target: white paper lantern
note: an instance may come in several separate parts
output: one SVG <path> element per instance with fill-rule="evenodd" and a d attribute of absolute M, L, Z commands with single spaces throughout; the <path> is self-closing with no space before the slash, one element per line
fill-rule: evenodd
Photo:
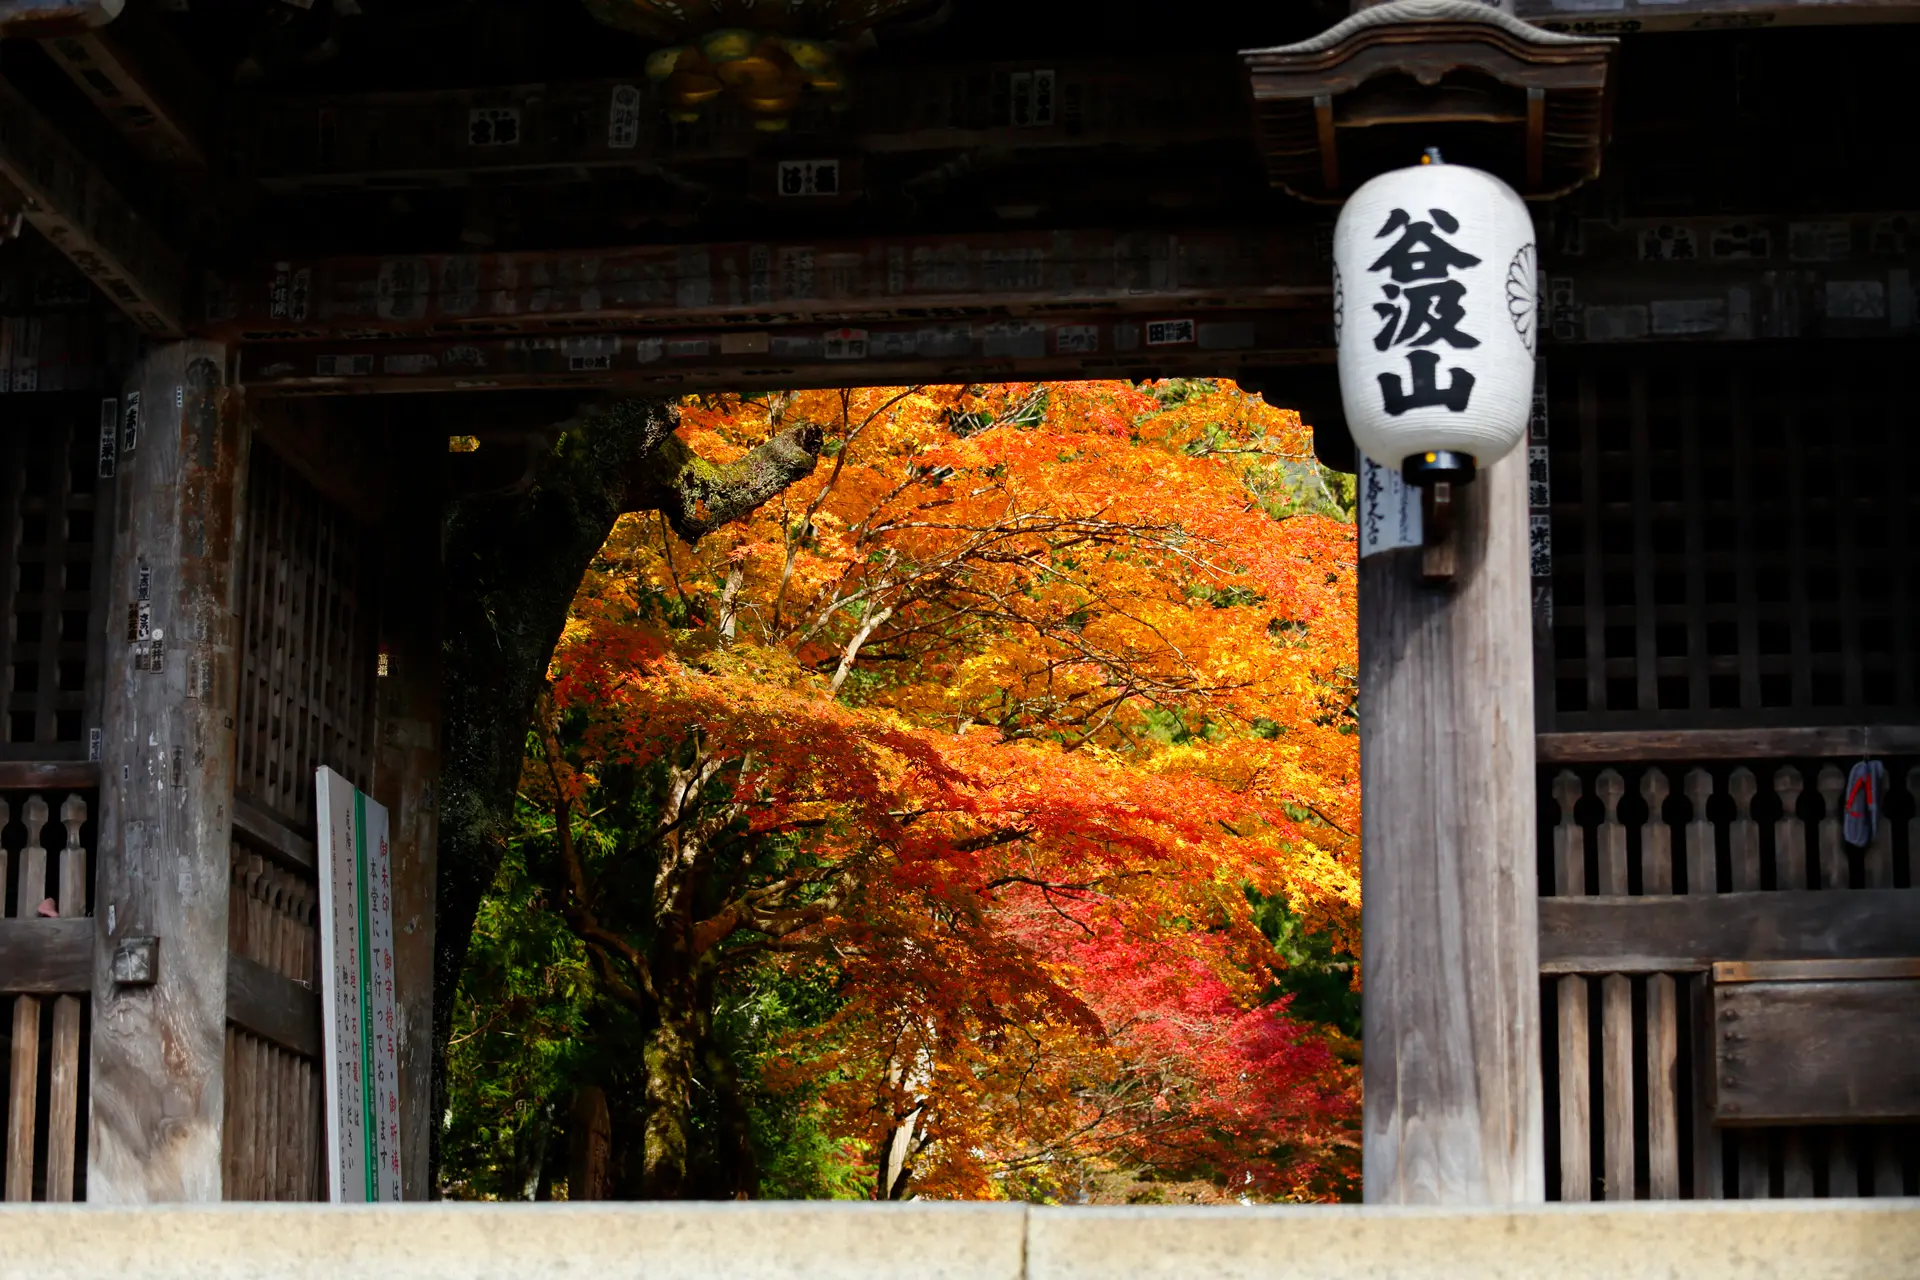
<path fill-rule="evenodd" d="M 1340 379 L 1347 421 L 1357 448 L 1377 462 L 1397 469 L 1411 457 L 1410 478 L 1420 479 L 1426 454 L 1435 453 L 1441 479 L 1448 474 L 1446 453 L 1469 456 L 1481 468 L 1508 454 L 1523 438 L 1530 411 L 1538 302 L 1533 223 L 1522 199 L 1500 179 L 1470 167 L 1431 163 L 1388 172 L 1364 184 L 1345 204 L 1335 232 L 1334 310 Z"/>

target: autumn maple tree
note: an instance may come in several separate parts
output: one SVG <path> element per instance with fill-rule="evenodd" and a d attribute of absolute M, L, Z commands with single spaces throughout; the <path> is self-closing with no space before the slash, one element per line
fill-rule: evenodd
<path fill-rule="evenodd" d="M 1352 1178 L 1352 1041 L 1294 1006 L 1272 920 L 1330 952 L 1356 950 L 1358 775 L 1354 722 L 1353 533 L 1336 480 L 1313 464 L 1300 420 L 1224 383 L 1059 383 L 728 396 L 683 403 L 678 436 L 720 466 L 801 425 L 824 434 L 820 467 L 751 514 L 689 543 L 661 516 L 624 516 L 580 585 L 526 760 L 512 911 L 482 919 L 496 933 L 539 915 L 553 972 L 582 994 L 563 1055 L 617 1098 L 614 1191 L 653 1196 L 759 1193 L 800 1130 L 845 1175 L 822 1194 L 1085 1197 L 1104 1176 L 1144 1171 L 1260 1198 L 1330 1196 Z M 458 1015 L 476 1044 L 503 1024 L 476 987 Z M 552 979 L 544 994 L 521 992 L 519 1008 L 554 1007 Z M 637 1051 L 593 1056 L 576 1043 L 594 1039 Z"/>

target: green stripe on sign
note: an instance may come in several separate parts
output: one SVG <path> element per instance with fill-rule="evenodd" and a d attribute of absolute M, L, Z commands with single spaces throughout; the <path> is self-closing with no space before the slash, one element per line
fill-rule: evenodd
<path fill-rule="evenodd" d="M 354 834 L 356 869 L 355 884 L 359 925 L 358 938 L 360 983 L 359 1014 L 361 1034 L 363 1134 L 366 1202 L 372 1203 L 378 1200 L 378 1155 L 377 1110 L 373 1079 L 373 1020 L 371 1002 L 370 962 L 370 897 L 368 889 L 368 865 L 365 826 L 365 794 L 354 788 Z"/>

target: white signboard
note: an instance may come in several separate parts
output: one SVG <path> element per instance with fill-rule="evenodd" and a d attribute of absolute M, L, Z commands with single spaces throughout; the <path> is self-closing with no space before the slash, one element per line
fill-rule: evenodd
<path fill-rule="evenodd" d="M 329 1200 L 350 1203 L 400 1200 L 400 1134 L 392 920 L 387 811 L 339 774 L 322 766 L 316 774 L 321 904 L 321 955 L 326 1096 L 330 1158 L 328 1164 Z"/>
<path fill-rule="evenodd" d="M 1363 558 L 1382 551 L 1421 545 L 1424 536 L 1419 488 L 1405 483 L 1398 468 L 1382 466 L 1361 453 L 1360 459 L 1358 519 L 1360 548 L 1359 554 Z"/>

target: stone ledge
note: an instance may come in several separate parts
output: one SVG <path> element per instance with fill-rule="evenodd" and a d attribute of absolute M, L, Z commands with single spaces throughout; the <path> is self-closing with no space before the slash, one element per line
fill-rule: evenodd
<path fill-rule="evenodd" d="M 705 1280 L 792 1277 L 796 1280 L 1083 1280 L 1221 1280 L 1279 1276 L 1294 1280 L 1534 1280 L 1732 1280 L 1875 1280 L 1920 1274 L 1920 1201 L 1869 1200 L 1554 1206 L 1510 1210 L 1332 1207 L 1254 1208 L 1028 1208 L 1009 1205 L 726 1204 L 589 1206 L 413 1205 L 375 1209 L 261 1205 L 121 1207 L 8 1206 L 0 1209 L 0 1280 L 92 1280 L 111 1276 L 147 1280 L 319 1280 L 357 1273 L 392 1280 Z"/>

